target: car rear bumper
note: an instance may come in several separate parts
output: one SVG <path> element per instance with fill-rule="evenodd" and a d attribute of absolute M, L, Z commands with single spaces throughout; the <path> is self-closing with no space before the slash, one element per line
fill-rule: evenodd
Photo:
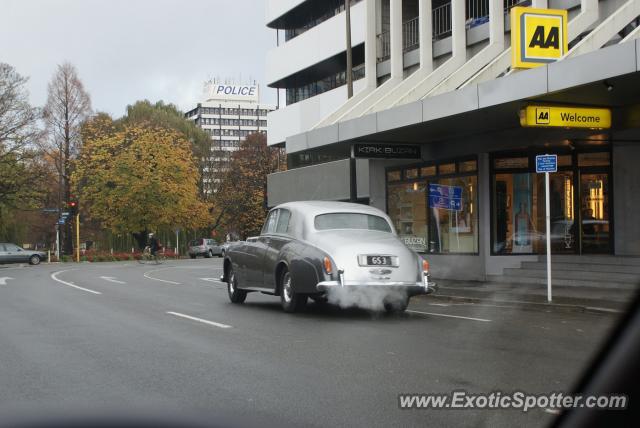
<path fill-rule="evenodd" d="M 318 291 L 324 292 L 340 288 L 355 292 L 373 288 L 381 290 L 387 290 L 389 293 L 399 291 L 404 292 L 409 296 L 431 294 L 437 291 L 437 283 L 428 281 L 422 282 L 402 282 L 380 281 L 324 281 L 317 284 Z"/>

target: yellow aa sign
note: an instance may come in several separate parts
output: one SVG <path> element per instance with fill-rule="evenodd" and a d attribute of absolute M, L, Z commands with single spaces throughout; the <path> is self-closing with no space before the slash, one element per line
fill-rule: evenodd
<path fill-rule="evenodd" d="M 567 28 L 567 10 L 560 10 L 542 9 L 522 7 L 513 7 L 511 11 L 511 32 L 512 68 L 531 68 L 553 62 L 565 55 L 568 49 Z"/>

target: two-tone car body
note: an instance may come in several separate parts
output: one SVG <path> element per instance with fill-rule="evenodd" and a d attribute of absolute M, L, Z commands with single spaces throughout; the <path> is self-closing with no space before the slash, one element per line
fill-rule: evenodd
<path fill-rule="evenodd" d="M 431 293 L 436 287 L 429 279 L 428 263 L 403 243 L 397 236 L 390 219 L 384 212 L 369 206 L 342 202 L 309 201 L 285 203 L 270 210 L 260 235 L 229 246 L 224 257 L 222 281 L 227 282 L 231 302 L 240 303 L 244 301 L 248 292 L 256 291 L 279 296 L 285 311 L 295 311 L 301 309 L 309 297 L 321 302 L 335 292 L 344 294 L 374 291 L 383 298 L 385 310 L 404 310 L 411 296 Z"/>

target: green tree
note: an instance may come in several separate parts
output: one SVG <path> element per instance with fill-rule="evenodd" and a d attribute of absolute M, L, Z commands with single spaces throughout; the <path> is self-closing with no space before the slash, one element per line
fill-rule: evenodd
<path fill-rule="evenodd" d="M 209 175 L 212 170 L 210 162 L 211 145 L 212 141 L 209 135 L 203 130 L 190 121 L 185 118 L 184 113 L 172 104 L 167 104 L 160 100 L 154 104 L 147 100 L 143 100 L 127 106 L 127 113 L 119 122 L 125 125 L 129 125 L 146 122 L 159 126 L 168 128 L 176 131 L 183 135 L 186 140 L 190 142 L 193 153 L 197 161 L 200 179 L 198 185 L 201 196 L 206 199 L 211 195 L 210 189 L 207 189 L 205 183 L 211 183 Z"/>
<path fill-rule="evenodd" d="M 0 62 L 0 239 L 17 239 L 7 231 L 16 227 L 15 216 L 16 210 L 33 209 L 40 206 L 45 193 L 43 188 L 47 169 L 34 144 L 40 135 L 36 125 L 39 114 L 37 109 L 30 106 L 28 102 L 28 93 L 25 87 L 27 79 L 16 72 L 12 66 Z"/>
<path fill-rule="evenodd" d="M 137 237 L 139 246 L 143 246 L 148 231 L 155 231 L 161 228 L 198 228 L 206 224 L 209 211 L 208 206 L 200 200 L 198 189 L 199 175 L 190 144 L 180 132 L 146 122 L 112 122 L 107 115 L 100 115 L 86 123 L 83 132 L 84 142 L 72 176 L 72 182 L 83 204 L 89 207 L 88 216 L 115 233 L 131 232 Z"/>

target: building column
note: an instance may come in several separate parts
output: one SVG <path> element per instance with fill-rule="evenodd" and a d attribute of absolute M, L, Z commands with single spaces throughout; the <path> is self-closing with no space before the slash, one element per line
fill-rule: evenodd
<path fill-rule="evenodd" d="M 391 79 L 403 79 L 403 57 L 402 4 L 402 0 L 390 0 L 390 57 Z"/>
<path fill-rule="evenodd" d="M 548 0 L 532 0 L 532 7 L 536 8 L 547 9 L 548 7 Z"/>
<path fill-rule="evenodd" d="M 500 45 L 500 50 L 504 49 L 504 20 L 503 0 L 489 0 L 490 36 L 490 44 Z"/>
<path fill-rule="evenodd" d="M 465 2 L 461 1 L 451 1 L 452 39 L 452 56 L 456 57 L 460 56 L 466 58 L 466 36 L 465 13 Z"/>
<path fill-rule="evenodd" d="M 376 6 L 376 0 L 365 0 L 365 13 L 366 17 L 365 30 L 365 72 L 366 86 L 374 89 L 377 85 L 377 24 L 376 17 L 377 13 Z"/>
<path fill-rule="evenodd" d="M 433 69 L 433 44 L 432 40 L 433 30 L 433 25 L 432 0 L 419 0 L 419 41 L 420 45 L 419 49 L 420 57 L 420 67 L 427 72 L 431 72 Z"/>

